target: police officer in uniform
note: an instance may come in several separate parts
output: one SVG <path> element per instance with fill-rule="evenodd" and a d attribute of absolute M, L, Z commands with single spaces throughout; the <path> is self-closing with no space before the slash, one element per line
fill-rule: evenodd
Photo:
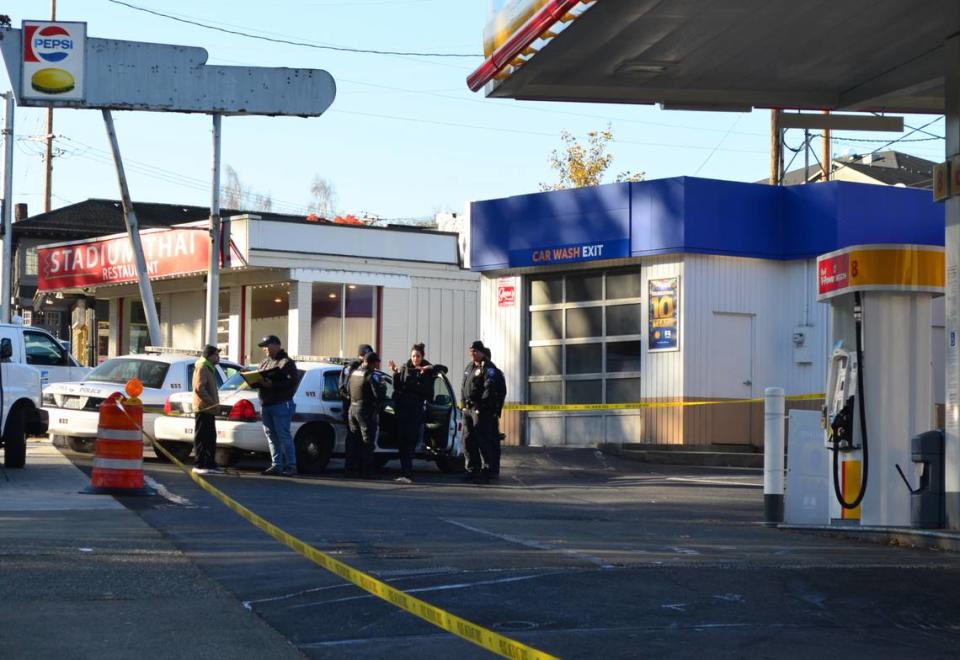
<path fill-rule="evenodd" d="M 362 479 L 374 477 L 373 464 L 373 453 L 378 433 L 380 408 L 386 397 L 386 385 L 378 371 L 380 361 L 376 352 L 370 352 L 365 356 L 362 368 L 353 371 L 350 375 L 348 385 L 350 400 L 348 428 L 350 433 L 356 435 L 360 441 L 349 447 L 346 459 L 348 465 L 356 465 Z"/>
<path fill-rule="evenodd" d="M 497 409 L 496 382 L 495 384 L 496 371 L 487 367 L 483 341 L 477 340 L 472 343 L 468 351 L 471 358 L 464 370 L 461 392 L 461 404 L 463 408 L 463 440 L 466 453 L 466 464 L 467 478 L 479 483 L 489 483 L 494 457 L 494 440 L 493 436 Z"/>
<path fill-rule="evenodd" d="M 358 357 L 346 365 L 341 372 L 338 384 L 338 388 L 343 405 L 343 418 L 348 427 L 348 431 L 345 441 L 345 471 L 348 476 L 355 476 L 359 474 L 360 466 L 353 463 L 351 457 L 358 455 L 359 444 L 361 440 L 359 435 L 350 431 L 349 412 L 351 401 L 349 386 L 349 380 L 351 375 L 363 366 L 363 362 L 367 354 L 372 353 L 373 349 L 370 345 L 362 344 L 358 347 Z"/>
<path fill-rule="evenodd" d="M 501 431 L 500 420 L 506 396 L 506 385 L 504 373 L 493 363 L 490 347 L 485 347 L 484 353 L 486 370 L 493 370 L 494 389 L 496 396 L 496 406 L 493 430 L 493 454 L 490 467 L 490 476 L 494 479 L 499 479 L 501 456 L 501 444 L 505 436 Z"/>

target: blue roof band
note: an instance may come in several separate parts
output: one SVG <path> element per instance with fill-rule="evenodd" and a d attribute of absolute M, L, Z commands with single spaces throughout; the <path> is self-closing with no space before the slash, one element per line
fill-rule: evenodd
<path fill-rule="evenodd" d="M 842 182 L 782 187 L 687 177 L 680 177 L 636 183 L 616 184 L 474 202 L 471 206 L 471 269 L 484 271 L 615 258 L 682 253 L 712 254 L 782 260 L 810 258 L 852 245 L 886 243 L 944 246 L 944 211 L 927 190 Z"/>

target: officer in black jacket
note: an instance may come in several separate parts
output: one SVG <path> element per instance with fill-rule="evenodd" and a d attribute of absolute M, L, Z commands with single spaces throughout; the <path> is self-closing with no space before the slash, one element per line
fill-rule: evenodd
<path fill-rule="evenodd" d="M 378 433 L 380 409 L 386 397 L 386 386 L 378 370 L 380 363 L 378 355 L 372 351 L 365 356 L 363 367 L 352 372 L 348 384 L 350 398 L 349 421 L 349 431 L 359 437 L 360 441 L 348 449 L 347 460 L 348 464 L 357 466 L 362 478 L 373 477 L 373 453 Z"/>
<path fill-rule="evenodd" d="M 495 370 L 487 367 L 484 353 L 485 347 L 481 340 L 472 342 L 468 352 L 472 360 L 465 366 L 461 394 L 461 404 L 463 408 L 463 440 L 466 453 L 466 464 L 467 478 L 480 483 L 489 483 L 494 454 L 493 439 L 495 417 L 497 410 L 496 395 Z"/>
<path fill-rule="evenodd" d="M 394 405 L 402 475 L 396 481 L 403 483 L 411 483 L 413 478 L 413 459 L 417 445 L 420 440 L 425 421 L 425 410 L 427 402 L 433 399 L 434 377 L 433 365 L 425 359 L 425 344 L 419 343 L 412 346 L 409 360 L 400 367 L 391 359 L 388 364 L 393 373 L 394 395 Z"/>
<path fill-rule="evenodd" d="M 339 379 L 338 388 L 343 405 L 343 419 L 349 428 L 345 441 L 345 451 L 346 455 L 345 466 L 345 471 L 350 477 L 359 474 L 360 466 L 353 463 L 351 457 L 359 455 L 359 444 L 361 440 L 359 435 L 350 431 L 349 418 L 350 398 L 349 383 L 350 375 L 361 368 L 366 355 L 373 352 L 373 348 L 366 344 L 361 344 L 358 349 L 358 357 L 350 362 L 342 369 Z"/>
<path fill-rule="evenodd" d="M 256 386 L 261 403 L 261 417 L 271 456 L 271 466 L 262 472 L 267 475 L 281 474 L 291 476 L 297 473 L 296 451 L 290 428 L 295 411 L 294 397 L 300 378 L 295 362 L 289 357 L 282 347 L 280 339 L 274 335 L 269 335 L 262 338 L 258 344 L 264 351 L 266 356 L 257 369 L 263 374 L 261 381 Z"/>
<path fill-rule="evenodd" d="M 490 476 L 495 479 L 499 478 L 501 457 L 501 444 L 505 436 L 501 431 L 500 420 L 506 396 L 506 385 L 504 373 L 493 363 L 490 347 L 485 347 L 484 355 L 487 370 L 493 370 L 494 389 L 496 396 L 496 407 L 492 437 L 493 437 L 493 454 L 490 467 Z"/>

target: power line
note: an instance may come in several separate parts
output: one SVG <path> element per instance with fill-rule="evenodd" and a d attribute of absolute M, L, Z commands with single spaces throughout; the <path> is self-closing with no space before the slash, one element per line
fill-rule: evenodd
<path fill-rule="evenodd" d="M 558 135 L 554 133 L 543 131 L 534 131 L 492 126 L 487 126 L 389 115 L 376 113 L 332 109 L 327 111 L 327 114 L 341 114 L 384 119 L 431 125 L 479 130 L 528 136 L 542 136 L 556 139 Z M 614 138 L 614 143 L 649 147 L 706 151 L 713 149 L 713 147 L 707 146 L 663 143 L 625 140 Z M 767 152 L 754 149 L 743 149 L 717 148 L 718 151 L 737 153 L 751 153 L 758 154 Z"/>
<path fill-rule="evenodd" d="M 364 54 L 421 57 L 454 58 L 477 58 L 483 56 L 478 54 L 423 52 L 383 50 L 375 49 L 367 49 L 319 44 L 302 41 L 275 38 L 217 26 L 199 21 L 179 17 L 147 8 L 138 6 L 121 0 L 106 0 L 111 3 L 127 7 L 131 9 L 186 24 L 223 33 L 274 43 L 304 47 L 322 50 Z"/>
<path fill-rule="evenodd" d="M 923 125 L 922 126 L 913 128 L 908 132 L 898 138 L 888 142 L 865 155 L 873 155 L 893 145 L 905 140 L 906 138 L 915 133 L 926 133 L 925 129 L 942 118 L 938 117 Z M 845 163 L 836 169 L 830 172 L 833 173 L 849 167 L 853 164 L 853 160 L 851 163 Z"/>
<path fill-rule="evenodd" d="M 441 93 L 445 90 L 412 89 L 337 77 L 337 83 L 347 83 L 385 90 L 446 99 L 458 102 L 483 104 L 487 108 L 494 108 L 504 110 L 517 110 L 592 119 L 616 123 L 625 123 L 681 130 L 721 133 L 725 135 L 739 135 L 755 137 L 767 137 L 766 133 L 747 131 L 732 131 L 727 129 L 635 119 L 553 109 L 526 104 L 513 104 L 495 103 L 496 99 L 485 99 L 467 98 Z M 245 66 L 255 66 L 248 62 L 217 57 L 216 61 Z"/>
<path fill-rule="evenodd" d="M 888 138 L 879 139 L 857 138 L 837 137 L 832 139 L 838 142 L 861 143 L 876 143 L 883 142 Z M 938 136 L 931 137 L 907 139 L 900 140 L 899 142 L 906 143 L 927 142 L 931 141 L 944 140 L 944 137 Z"/>

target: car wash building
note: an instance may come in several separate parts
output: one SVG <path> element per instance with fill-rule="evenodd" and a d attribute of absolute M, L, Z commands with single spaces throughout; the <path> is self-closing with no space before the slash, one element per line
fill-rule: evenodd
<path fill-rule="evenodd" d="M 470 267 L 481 274 L 481 336 L 492 349 L 494 362 L 508 375 L 508 401 L 535 409 L 511 412 L 505 423 L 531 445 L 592 446 L 603 442 L 701 445 L 728 444 L 763 445 L 762 404 L 738 401 L 762 396 L 765 387 L 784 387 L 788 396 L 824 392 L 829 339 L 828 306 L 817 303 L 816 256 L 849 246 L 875 243 L 943 246 L 943 215 L 928 191 L 840 182 L 784 187 L 683 177 L 534 194 L 476 202 L 470 207 Z M 931 318 L 935 361 L 943 362 L 943 299 Z M 789 402 L 794 407 L 820 407 L 822 400 Z M 942 378 L 935 386 L 935 401 L 944 402 Z"/>
<path fill-rule="evenodd" d="M 477 335 L 479 327 L 479 276 L 461 267 L 457 234 L 402 227 L 382 228 L 272 219 L 243 214 L 225 222 L 217 324 L 219 345 L 229 357 L 247 363 L 260 361 L 259 338 L 270 333 L 279 336 L 290 354 L 336 356 L 353 356 L 359 343 L 372 344 L 385 359 L 406 360 L 413 342 L 424 342 L 432 362 L 461 365 L 466 347 Z M 103 343 L 107 356 L 143 352 L 149 340 L 129 239 L 125 233 L 44 245 L 37 249 L 37 289 L 46 293 L 82 294 L 106 302 L 108 311 Z M 164 345 L 195 349 L 204 343 L 206 280 L 209 253 L 208 222 L 202 221 L 140 231 L 154 293 Z"/>

